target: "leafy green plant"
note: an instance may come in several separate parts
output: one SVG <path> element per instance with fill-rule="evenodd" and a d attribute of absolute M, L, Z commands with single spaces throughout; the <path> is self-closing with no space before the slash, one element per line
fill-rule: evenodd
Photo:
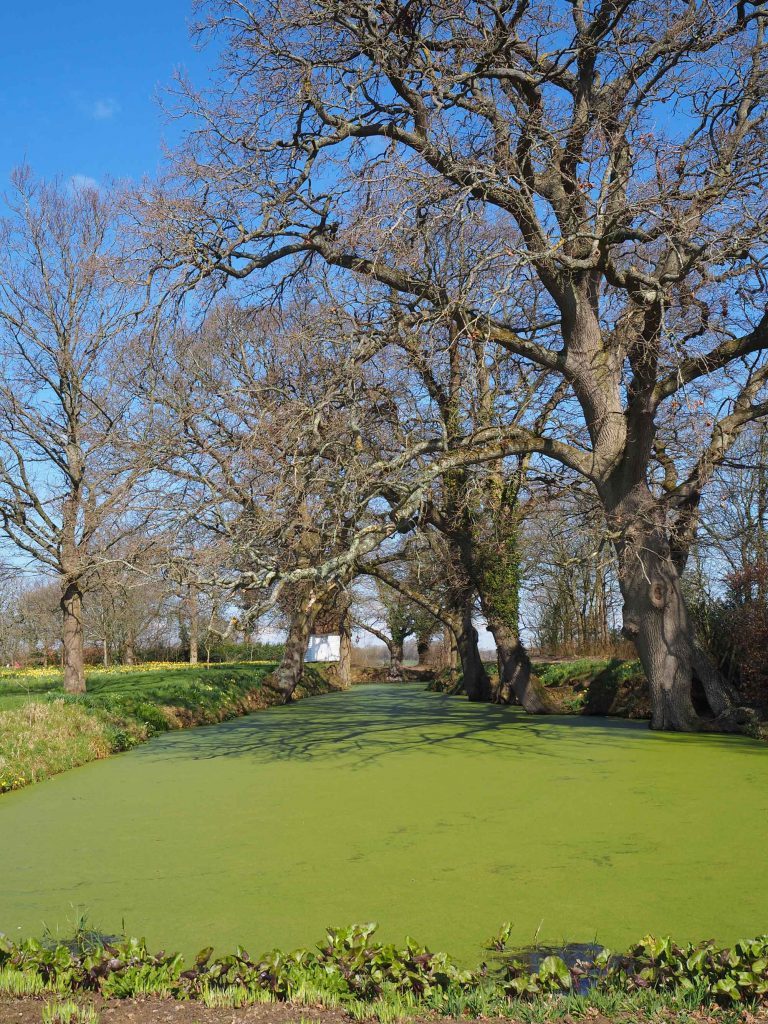
<path fill-rule="evenodd" d="M 768 997 L 768 936 L 737 942 L 731 949 L 720 949 L 711 942 L 678 946 L 669 937 L 658 939 L 648 935 L 624 956 L 612 960 L 609 955 L 603 955 L 607 966 L 606 984 L 629 991 L 642 988 L 692 990 L 700 988 L 719 1002 L 765 1001 Z"/>
<path fill-rule="evenodd" d="M 254 960 L 244 948 L 213 960 L 211 947 L 202 951 L 188 968 L 179 954 L 151 953 L 142 939 L 116 943 L 99 940 L 92 931 L 84 931 L 79 941 L 52 946 L 29 939 L 17 945 L 0 937 L 0 992 L 16 995 L 97 993 L 106 998 L 153 996 L 196 1000 L 207 1006 L 240 1006 L 271 1000 L 344 1008 L 357 1020 L 376 1016 L 383 1024 L 427 1010 L 454 1017 L 507 1015 L 512 1004 L 519 1019 L 522 1006 L 553 998 L 570 1000 L 577 1009 L 585 998 L 606 1002 L 658 993 L 692 1008 L 716 1001 L 723 1005 L 768 1004 L 768 935 L 738 943 L 724 950 L 710 942 L 680 946 L 668 938 L 647 937 L 620 957 L 606 950 L 574 962 L 572 946 L 563 950 L 570 963 L 553 951 L 536 949 L 536 961 L 520 954 L 490 968 L 485 963 L 475 971 L 462 970 L 443 953 L 433 953 L 409 939 L 401 947 L 374 941 L 375 924 L 330 929 L 317 947 L 284 953 L 276 949 Z M 494 953 L 504 952 L 512 927 L 506 924 L 488 946 Z"/>

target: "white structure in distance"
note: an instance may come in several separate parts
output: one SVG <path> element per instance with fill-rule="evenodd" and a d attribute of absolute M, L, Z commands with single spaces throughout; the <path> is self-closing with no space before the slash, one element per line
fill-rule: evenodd
<path fill-rule="evenodd" d="M 310 635 L 307 651 L 305 657 L 305 662 L 310 663 L 340 662 L 340 646 L 341 638 L 340 634 Z"/>

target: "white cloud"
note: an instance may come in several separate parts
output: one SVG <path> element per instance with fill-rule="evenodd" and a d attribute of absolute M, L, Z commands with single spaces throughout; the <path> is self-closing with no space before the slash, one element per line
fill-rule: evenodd
<path fill-rule="evenodd" d="M 96 120 L 108 120 L 115 116 L 120 110 L 120 106 L 118 102 L 111 98 L 98 98 L 90 107 L 90 113 L 92 118 Z"/>
<path fill-rule="evenodd" d="M 73 192 L 92 190 L 99 191 L 99 185 L 96 179 L 90 176 L 82 174 L 73 174 L 70 179 L 70 185 Z"/>

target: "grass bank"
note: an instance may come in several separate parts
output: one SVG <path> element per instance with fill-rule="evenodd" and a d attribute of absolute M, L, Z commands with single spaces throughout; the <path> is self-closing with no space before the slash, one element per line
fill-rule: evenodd
<path fill-rule="evenodd" d="M 587 658 L 534 662 L 534 670 L 545 687 L 551 702 L 556 710 L 566 714 L 581 714 L 593 716 L 612 716 L 633 719 L 650 719 L 651 713 L 648 684 L 639 660 Z"/>
<path fill-rule="evenodd" d="M 220 722 L 279 703 L 279 694 L 268 685 L 274 663 L 218 664 L 207 667 L 167 662 L 88 671 L 86 695 L 65 695 L 60 670 L 0 671 L 0 793 L 20 788 L 77 766 L 129 749 L 164 731 Z M 325 692 L 333 688 L 318 670 L 310 670 L 297 696 Z"/>
<path fill-rule="evenodd" d="M 584 657 L 548 661 L 538 660 L 532 663 L 533 672 L 546 689 L 549 702 L 554 713 L 573 715 L 608 716 L 636 719 L 650 719 L 651 713 L 647 681 L 639 660 L 633 660 Z M 462 692 L 462 678 L 460 670 L 444 670 L 429 681 L 428 688 L 433 691 L 454 694 Z M 485 666 L 492 680 L 497 680 L 497 665 L 487 662 Z"/>

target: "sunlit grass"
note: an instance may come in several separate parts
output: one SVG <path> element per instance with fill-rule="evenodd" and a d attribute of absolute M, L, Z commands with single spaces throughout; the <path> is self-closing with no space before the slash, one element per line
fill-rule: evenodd
<path fill-rule="evenodd" d="M 32 702 L 0 713 L 0 792 L 17 789 L 69 768 L 107 756 L 113 750 L 104 722 L 81 707 L 67 705 L 62 701 L 56 700 L 49 703 Z"/>
<path fill-rule="evenodd" d="M 69 1000 L 63 1002 L 52 1002 L 44 1005 L 42 1011 L 42 1024 L 99 1024 L 99 1016 L 95 1008 L 89 1005 L 82 1005 Z"/>
<path fill-rule="evenodd" d="M 191 665 L 177 662 L 151 662 L 140 665 L 88 669 L 86 695 L 64 694 L 61 671 L 55 668 L 0 671 L 0 793 L 20 788 L 76 766 L 134 746 L 155 734 L 171 729 L 218 722 L 274 702 L 263 688 L 263 680 L 274 663 L 261 661 L 235 664 Z"/>

